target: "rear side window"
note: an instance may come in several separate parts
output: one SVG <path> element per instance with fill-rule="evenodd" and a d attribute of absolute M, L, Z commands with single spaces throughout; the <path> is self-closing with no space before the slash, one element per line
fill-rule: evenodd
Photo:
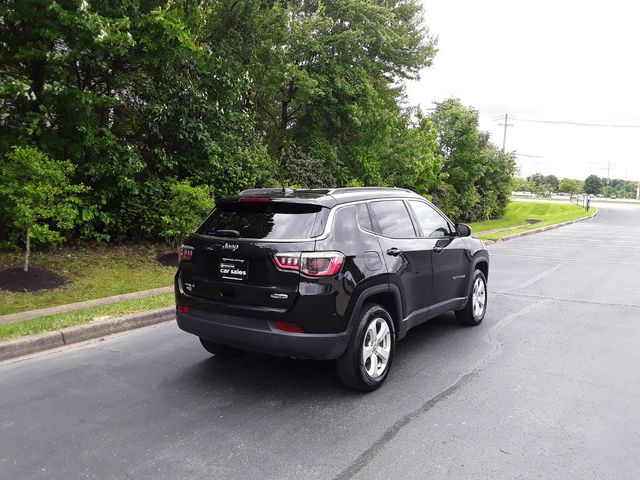
<path fill-rule="evenodd" d="M 394 200 L 390 201 L 382 201 L 370 203 L 370 207 L 376 219 L 382 235 L 397 238 L 410 238 L 416 236 L 410 216 L 403 201 L 399 200 Z"/>
<path fill-rule="evenodd" d="M 200 228 L 198 233 L 208 235 L 235 238 L 268 239 L 274 240 L 295 239 L 306 239 L 319 234 L 317 226 L 323 226 L 327 210 L 318 205 L 276 202 L 240 202 L 219 203 Z"/>
<path fill-rule="evenodd" d="M 373 231 L 373 228 L 369 212 L 366 204 L 357 204 L 357 220 L 360 227 L 364 230 Z"/>

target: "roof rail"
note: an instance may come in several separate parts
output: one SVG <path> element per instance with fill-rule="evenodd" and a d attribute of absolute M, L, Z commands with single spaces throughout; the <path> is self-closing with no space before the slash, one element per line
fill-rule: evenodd
<path fill-rule="evenodd" d="M 367 186 L 362 187 L 344 187 L 336 188 L 329 190 L 328 194 L 332 195 L 336 193 L 343 193 L 363 191 L 363 192 L 368 191 L 372 191 L 381 190 L 385 191 L 392 190 L 402 191 L 406 192 L 413 193 L 411 190 L 397 187 L 389 187 Z"/>
<path fill-rule="evenodd" d="M 283 193 L 288 194 L 293 193 L 294 190 L 289 188 L 256 188 L 252 189 L 248 189 L 244 190 L 239 193 L 240 196 L 257 195 L 275 193 Z"/>

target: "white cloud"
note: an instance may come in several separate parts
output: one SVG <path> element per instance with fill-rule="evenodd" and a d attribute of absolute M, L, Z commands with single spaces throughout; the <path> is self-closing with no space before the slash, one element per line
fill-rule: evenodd
<path fill-rule="evenodd" d="M 520 157 L 519 163 L 524 176 L 540 170 L 544 174 L 582 178 L 593 172 L 606 177 L 608 164 L 611 160 L 611 177 L 640 179 L 640 128 L 624 129 L 543 124 L 521 121 L 525 119 L 572 121 L 605 124 L 640 124 L 640 65 L 638 61 L 640 4 L 630 1 L 539 1 L 533 2 L 494 0 L 423 0 L 426 23 L 432 34 L 437 35 L 439 51 L 432 67 L 423 72 L 421 80 L 408 85 L 409 102 L 428 108 L 432 103 L 453 95 L 480 111 L 482 128 L 491 132 L 495 143 L 502 144 L 502 130 L 495 118 L 507 112 L 515 119 L 507 134 L 507 149 L 544 158 Z"/>

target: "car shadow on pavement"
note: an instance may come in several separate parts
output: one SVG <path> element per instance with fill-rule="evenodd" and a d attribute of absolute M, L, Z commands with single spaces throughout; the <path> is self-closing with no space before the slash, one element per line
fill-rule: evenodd
<path fill-rule="evenodd" d="M 206 357 L 201 361 L 179 371 L 174 379 L 167 378 L 163 383 L 165 387 L 196 395 L 206 392 L 211 392 L 215 395 L 222 391 L 231 391 L 243 397 L 257 395 L 273 394 L 290 399 L 306 399 L 320 395 L 324 398 L 328 396 L 342 397 L 346 394 L 361 395 L 343 386 L 337 374 L 333 361 L 318 361 L 287 358 L 248 352 L 238 357 L 230 358 Z M 406 337 L 398 343 L 391 376 L 398 381 L 402 381 L 402 376 L 417 368 L 424 369 L 425 358 L 436 354 L 452 341 L 452 332 L 473 333 L 471 328 L 459 326 L 453 314 L 444 314 L 412 329 Z"/>

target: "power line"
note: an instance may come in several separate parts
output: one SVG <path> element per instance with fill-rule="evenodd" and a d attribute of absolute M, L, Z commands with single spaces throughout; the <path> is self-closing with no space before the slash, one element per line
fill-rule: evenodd
<path fill-rule="evenodd" d="M 511 119 L 519 121 L 536 123 L 551 124 L 565 125 L 576 126 L 595 127 L 618 128 L 640 128 L 640 125 L 626 124 L 608 124 L 592 123 L 572 121 L 543 120 L 529 119 L 525 119 L 517 118 L 512 116 Z"/>

